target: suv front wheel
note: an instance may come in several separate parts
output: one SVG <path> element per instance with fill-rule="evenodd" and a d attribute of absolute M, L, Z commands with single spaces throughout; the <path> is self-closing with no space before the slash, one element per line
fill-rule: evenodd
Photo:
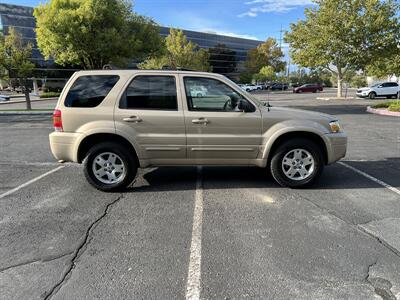
<path fill-rule="evenodd" d="M 87 180 L 91 184 L 96 188 L 103 191 L 109 191 L 107 192 L 122 190 L 131 184 L 135 178 L 138 166 L 135 160 L 129 152 L 124 147 L 117 143 L 109 142 L 104 142 L 94 146 L 89 150 L 84 162 L 84 173 Z"/>
<path fill-rule="evenodd" d="M 272 157 L 270 166 L 272 175 L 277 182 L 281 185 L 293 188 L 299 188 L 308 186 L 315 182 L 315 180 L 319 177 L 323 170 L 324 164 L 323 156 L 320 148 L 317 144 L 310 140 L 298 138 L 285 142 L 277 148 Z"/>

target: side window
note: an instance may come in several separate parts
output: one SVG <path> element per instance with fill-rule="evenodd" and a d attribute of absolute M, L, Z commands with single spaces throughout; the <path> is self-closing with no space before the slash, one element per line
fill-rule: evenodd
<path fill-rule="evenodd" d="M 65 107 L 74 107 L 89 108 L 98 106 L 105 98 L 109 93 L 114 86 L 119 80 L 119 76 L 115 75 L 92 75 L 90 76 L 82 76 L 77 78 L 69 90 L 64 103 Z"/>
<path fill-rule="evenodd" d="M 240 111 L 238 108 L 239 101 L 244 98 L 234 90 L 219 80 L 209 78 L 195 77 L 184 77 L 184 81 L 189 110 L 194 111 Z"/>
<path fill-rule="evenodd" d="M 145 76 L 138 76 L 133 79 L 127 88 L 120 102 L 119 108 L 124 109 L 133 109 L 172 110 L 178 110 L 177 99 L 177 95 L 175 77 L 171 76 L 153 76 L 147 75 Z"/>
<path fill-rule="evenodd" d="M 395 82 L 393 82 L 389 84 L 391 85 L 389 86 L 394 87 L 398 87 L 398 84 Z"/>

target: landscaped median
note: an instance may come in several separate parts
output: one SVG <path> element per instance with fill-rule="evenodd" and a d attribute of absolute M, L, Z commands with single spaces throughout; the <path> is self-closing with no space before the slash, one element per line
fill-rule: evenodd
<path fill-rule="evenodd" d="M 377 104 L 372 106 L 368 106 L 367 108 L 367 112 L 368 112 L 381 115 L 392 116 L 396 116 L 400 117 L 400 100 L 396 100 L 394 101 L 390 101 L 382 103 Z"/>

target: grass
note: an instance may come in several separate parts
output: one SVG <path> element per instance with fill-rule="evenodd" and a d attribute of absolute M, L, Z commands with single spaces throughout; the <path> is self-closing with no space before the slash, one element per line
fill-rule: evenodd
<path fill-rule="evenodd" d="M 389 111 L 396 112 L 400 112 L 400 100 L 393 100 L 395 101 L 390 101 L 377 104 L 372 106 L 372 108 L 377 109 L 381 108 L 385 108 L 389 110 Z"/>
<path fill-rule="evenodd" d="M 42 98 L 46 98 L 59 97 L 60 95 L 60 93 L 56 92 L 45 92 L 43 93 L 38 97 Z"/>

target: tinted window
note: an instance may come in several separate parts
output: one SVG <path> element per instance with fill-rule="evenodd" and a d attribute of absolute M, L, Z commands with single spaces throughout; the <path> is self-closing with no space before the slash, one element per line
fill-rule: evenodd
<path fill-rule="evenodd" d="M 95 107 L 99 105 L 104 99 L 108 94 L 117 82 L 119 80 L 119 76 L 115 75 L 97 75 L 93 76 L 81 76 L 74 82 L 67 95 L 64 103 L 66 107 Z"/>
<path fill-rule="evenodd" d="M 189 110 L 196 111 L 240 111 L 238 108 L 239 100 L 244 99 L 243 97 L 231 88 L 222 82 L 214 79 L 197 77 L 184 77 L 186 96 L 188 103 Z"/>
<path fill-rule="evenodd" d="M 388 86 L 392 87 L 396 87 L 399 85 L 397 83 L 393 82 L 388 84 L 390 85 Z"/>
<path fill-rule="evenodd" d="M 136 76 L 129 85 L 122 98 L 120 104 L 120 108 L 127 109 L 146 109 L 169 110 L 177 110 L 177 98 L 175 77 L 169 76 Z"/>

